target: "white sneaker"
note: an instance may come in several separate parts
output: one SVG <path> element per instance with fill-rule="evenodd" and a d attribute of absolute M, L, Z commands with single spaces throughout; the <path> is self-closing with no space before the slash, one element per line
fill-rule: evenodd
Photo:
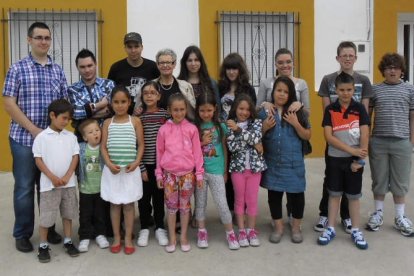
<path fill-rule="evenodd" d="M 83 239 L 85 240 L 81 240 L 79 244 L 78 251 L 84 253 L 82 252 L 87 252 L 88 250 L 89 245 L 90 241 L 89 239 Z"/>
<path fill-rule="evenodd" d="M 107 248 L 109 247 L 109 243 L 107 239 L 104 235 L 98 235 L 95 240 L 98 245 L 101 249 Z"/>
<path fill-rule="evenodd" d="M 164 246 L 168 245 L 168 240 L 167 231 L 165 229 L 159 228 L 155 231 L 155 236 L 158 241 L 158 242 L 160 246 Z"/>
<path fill-rule="evenodd" d="M 137 245 L 141 247 L 144 247 L 148 245 L 149 236 L 150 232 L 148 229 L 143 229 L 139 232 L 139 236 L 137 240 Z"/>
<path fill-rule="evenodd" d="M 197 243 L 197 247 L 202 248 L 207 248 L 208 246 L 208 234 L 206 230 L 198 230 L 197 238 L 198 236 Z"/>

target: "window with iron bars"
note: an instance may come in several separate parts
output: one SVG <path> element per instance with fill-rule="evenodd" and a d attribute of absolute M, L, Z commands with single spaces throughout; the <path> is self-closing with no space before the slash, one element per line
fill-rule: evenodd
<path fill-rule="evenodd" d="M 298 13 L 264 12 L 223 12 L 218 12 L 218 25 L 220 37 L 219 45 L 220 53 L 220 57 L 219 64 L 230 53 L 235 52 L 239 53 L 244 59 L 249 70 L 251 83 L 257 92 L 261 80 L 275 75 L 274 55 L 279 48 L 288 48 L 295 56 L 295 75 L 300 75 L 299 58 L 299 28 L 300 22 Z"/>
<path fill-rule="evenodd" d="M 81 49 L 86 48 L 92 51 L 99 59 L 100 39 L 100 26 L 103 22 L 100 12 L 94 11 L 86 11 L 74 10 L 64 11 L 53 10 L 49 11 L 45 10 L 30 10 L 3 10 L 3 40 L 9 42 L 8 49 L 9 64 L 12 64 L 28 55 L 30 48 L 27 42 L 27 30 L 32 23 L 39 21 L 46 23 L 50 27 L 52 39 L 49 54 L 53 60 L 63 68 L 68 84 L 79 81 L 80 77 L 75 62 L 75 58 L 77 54 Z M 7 27 L 8 31 L 8 39 L 6 39 L 7 32 L 4 31 Z M 6 57 L 4 61 L 6 64 Z"/>

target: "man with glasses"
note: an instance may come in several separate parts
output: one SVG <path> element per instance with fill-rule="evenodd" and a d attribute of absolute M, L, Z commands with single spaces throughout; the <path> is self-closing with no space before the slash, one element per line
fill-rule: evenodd
<path fill-rule="evenodd" d="M 13 159 L 13 173 L 15 181 L 13 198 L 15 217 L 13 235 L 16 241 L 16 249 L 22 252 L 33 252 L 33 247 L 30 241 L 34 228 L 34 193 L 39 191 L 40 172 L 36 166 L 32 151 L 33 140 L 42 130 L 47 128 L 48 124 L 47 108 L 52 101 L 62 98 L 67 98 L 67 87 L 65 75 L 61 67 L 53 62 L 48 54 L 51 44 L 51 33 L 49 28 L 44 22 L 35 22 L 29 27 L 27 41 L 31 48 L 29 55 L 11 66 L 6 77 L 3 92 L 3 97 L 5 109 L 12 119 L 10 127 L 9 138 L 11 151 Z M 60 235 L 56 233 L 53 226 L 49 229 L 48 238 L 49 243 L 60 243 L 62 239 Z"/>
<path fill-rule="evenodd" d="M 134 111 L 134 107 L 138 108 L 136 113 L 140 113 L 140 91 L 143 84 L 147 81 L 155 79 L 159 76 L 159 72 L 155 62 L 142 57 L 143 46 L 142 42 L 142 38 L 140 34 L 131 31 L 124 36 L 124 49 L 127 55 L 127 57 L 114 63 L 111 67 L 107 78 L 114 81 L 116 85 L 124 85 L 129 91 L 134 101 L 131 105 L 129 111 L 130 115 Z"/>
<path fill-rule="evenodd" d="M 335 86 L 335 79 L 342 71 L 350 75 L 354 78 L 354 87 L 355 89 L 353 99 L 363 104 L 368 113 L 369 99 L 373 96 L 370 80 L 365 76 L 358 73 L 353 70 L 354 65 L 357 59 L 357 52 L 356 45 L 350 41 L 345 41 L 340 43 L 337 49 L 337 54 L 336 59 L 340 65 L 340 70 L 323 77 L 318 94 L 322 98 L 323 110 L 330 104 L 335 102 L 338 96 L 337 97 Z M 319 221 L 314 227 L 314 231 L 322 232 L 327 225 L 328 219 L 328 203 L 329 195 L 327 189 L 326 176 L 327 172 L 325 168 L 325 175 L 323 185 L 323 189 L 322 198 L 319 205 L 320 215 Z M 342 196 L 340 210 L 340 215 L 342 220 L 342 224 L 345 232 L 351 234 L 352 225 L 348 208 L 348 201 L 346 196 Z M 325 150 L 325 161 L 327 154 L 327 150 Z"/>

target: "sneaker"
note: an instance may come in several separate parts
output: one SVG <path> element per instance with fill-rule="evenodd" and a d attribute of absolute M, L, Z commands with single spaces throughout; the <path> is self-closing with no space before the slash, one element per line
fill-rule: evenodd
<path fill-rule="evenodd" d="M 412 222 L 408 218 L 404 216 L 400 216 L 395 218 L 394 228 L 400 231 L 400 233 L 404 236 L 409 237 L 414 236 L 414 231 Z"/>
<path fill-rule="evenodd" d="M 248 234 L 248 238 L 250 246 L 256 247 L 260 246 L 260 242 L 258 237 L 258 233 L 255 229 L 251 229 Z"/>
<path fill-rule="evenodd" d="M 325 229 L 323 233 L 319 236 L 318 241 L 317 241 L 319 245 L 327 245 L 331 240 L 335 238 L 336 235 L 335 230 L 329 227 Z"/>
<path fill-rule="evenodd" d="M 367 249 L 368 247 L 368 245 L 366 241 L 363 236 L 362 232 L 360 231 L 352 231 L 351 233 L 351 237 L 357 248 L 362 249 Z"/>
<path fill-rule="evenodd" d="M 366 229 L 370 231 L 377 231 L 379 230 L 381 225 L 383 225 L 383 214 L 381 210 L 378 210 L 374 212 L 370 215 L 366 228 Z"/>
<path fill-rule="evenodd" d="M 240 247 L 239 242 L 238 242 L 235 234 L 233 230 L 231 233 L 227 234 L 226 235 L 227 240 L 229 249 L 232 250 L 238 250 Z"/>
<path fill-rule="evenodd" d="M 44 246 L 46 247 L 39 247 L 38 250 L 38 258 L 39 262 L 44 263 L 50 262 L 51 256 L 50 258 L 49 249 L 50 251 L 49 246 Z"/>
<path fill-rule="evenodd" d="M 318 232 L 322 232 L 324 231 L 326 227 L 328 222 L 328 218 L 325 216 L 320 216 L 319 219 L 318 223 L 314 226 L 314 230 Z"/>
<path fill-rule="evenodd" d="M 158 242 L 160 246 L 164 246 L 168 245 L 168 241 L 167 232 L 165 229 L 159 228 L 155 231 L 155 236 L 158 241 Z"/>
<path fill-rule="evenodd" d="M 70 241 L 64 244 L 64 248 L 66 249 L 66 253 L 70 256 L 73 257 L 77 257 L 79 254 L 80 253 L 78 249 L 73 245 L 72 241 Z"/>
<path fill-rule="evenodd" d="M 107 239 L 104 235 L 98 235 L 95 240 L 98 245 L 101 249 L 104 249 L 109 247 L 109 243 Z"/>
<path fill-rule="evenodd" d="M 346 233 L 351 234 L 352 230 L 351 232 L 352 227 L 352 223 L 350 218 L 346 219 L 344 219 L 342 220 L 342 224 L 343 228 Z"/>
<path fill-rule="evenodd" d="M 244 229 L 240 229 L 242 230 L 239 230 L 238 240 L 240 247 L 248 247 L 249 245 L 249 243 L 246 232 Z"/>
<path fill-rule="evenodd" d="M 79 252 L 83 253 L 88 251 L 88 249 L 90 241 L 89 239 L 84 239 L 80 241 L 78 248 Z"/>
<path fill-rule="evenodd" d="M 148 245 L 150 231 L 147 229 L 143 229 L 141 230 L 140 230 L 138 239 L 137 240 L 137 245 L 141 247 L 149 246 Z"/>
<path fill-rule="evenodd" d="M 205 229 L 203 230 L 198 230 L 197 239 L 197 247 L 202 248 L 207 248 L 208 246 L 208 235 L 206 230 Z"/>

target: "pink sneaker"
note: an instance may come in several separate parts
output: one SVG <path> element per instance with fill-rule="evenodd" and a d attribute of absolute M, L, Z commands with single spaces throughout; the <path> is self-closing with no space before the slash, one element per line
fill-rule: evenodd
<path fill-rule="evenodd" d="M 245 229 L 239 229 L 238 242 L 241 247 L 248 247 L 249 245 L 249 243 Z"/>
<path fill-rule="evenodd" d="M 197 246 L 197 247 L 202 248 L 207 248 L 208 246 L 208 235 L 206 230 L 204 228 L 203 230 L 199 229 L 198 232 L 197 237 L 198 235 Z"/>
<path fill-rule="evenodd" d="M 226 235 L 227 240 L 229 249 L 232 250 L 238 250 L 240 247 L 239 242 L 238 242 L 235 234 L 233 230 L 232 232 L 231 232 L 227 234 Z"/>
<path fill-rule="evenodd" d="M 248 239 L 251 246 L 256 247 L 260 246 L 260 242 L 258 237 L 258 233 L 255 229 L 251 229 L 248 234 Z"/>

